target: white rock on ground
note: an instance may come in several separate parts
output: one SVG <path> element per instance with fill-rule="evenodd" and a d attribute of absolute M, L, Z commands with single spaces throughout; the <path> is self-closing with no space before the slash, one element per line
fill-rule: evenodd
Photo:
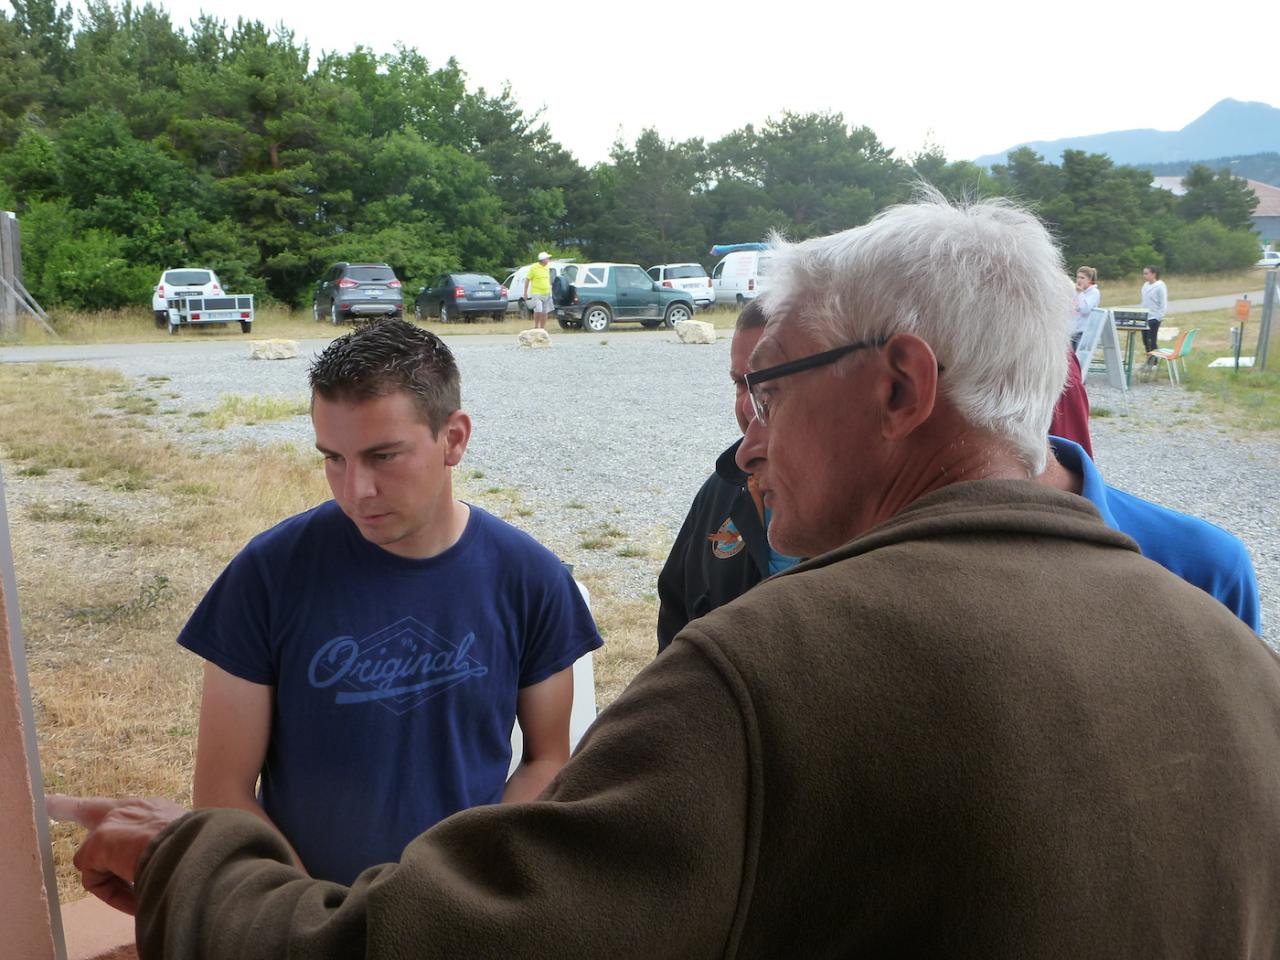
<path fill-rule="evenodd" d="M 716 339 L 714 326 L 710 323 L 693 319 L 678 322 L 675 327 L 680 342 L 684 343 L 707 344 L 713 344 Z"/>
<path fill-rule="evenodd" d="M 517 345 L 521 347 L 542 348 L 551 346 L 551 337 L 545 329 L 532 328 L 520 332 L 517 337 Z"/>
<path fill-rule="evenodd" d="M 250 358 L 257 359 L 275 360 L 296 358 L 298 354 L 298 341 L 286 339 L 267 339 L 255 341 L 250 344 Z"/>

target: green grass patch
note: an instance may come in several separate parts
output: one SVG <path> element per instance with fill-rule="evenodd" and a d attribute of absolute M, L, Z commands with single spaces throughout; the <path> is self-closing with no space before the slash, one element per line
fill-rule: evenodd
<path fill-rule="evenodd" d="M 608 549 L 614 547 L 619 539 L 626 535 L 624 531 L 608 522 L 602 522 L 599 526 L 578 531 L 581 537 L 580 546 L 584 549 L 594 550 L 599 549 Z"/>
<path fill-rule="evenodd" d="M 49 471 L 47 467 L 40 465 L 30 465 L 19 468 L 16 472 L 18 476 L 39 477 L 47 475 Z"/>
<path fill-rule="evenodd" d="M 152 398 L 131 393 L 127 393 L 113 401 L 112 407 L 127 415 L 147 416 L 155 413 L 157 409 L 157 402 Z"/>
<path fill-rule="evenodd" d="M 1217 358 L 1231 356 L 1231 328 L 1236 325 L 1233 309 L 1179 315 L 1171 319 L 1182 331 L 1197 330 L 1191 353 L 1186 357 L 1186 372 L 1181 374 L 1182 385 L 1188 390 L 1195 392 L 1201 409 L 1232 429 L 1247 434 L 1280 432 L 1280 349 L 1273 347 L 1269 358 L 1272 369 L 1267 372 L 1246 367 L 1237 372 L 1231 367 L 1210 369 L 1208 364 Z M 1257 352 L 1261 310 L 1256 307 L 1245 329 L 1242 356 L 1256 356 Z M 1143 389 L 1170 389 L 1167 371 L 1163 362 Z M 1280 330 L 1272 329 L 1273 340 L 1280 335 Z"/>
<path fill-rule="evenodd" d="M 223 395 L 216 407 L 208 413 L 208 422 L 211 427 L 220 429 L 234 423 L 242 423 L 250 425 L 286 419 L 307 414 L 309 410 L 309 402 L 304 398 L 290 398 L 266 396 Z"/>
<path fill-rule="evenodd" d="M 68 522 L 98 524 L 106 523 L 108 518 L 98 512 L 86 501 L 76 501 L 52 503 L 41 501 L 32 502 L 27 508 L 26 514 L 30 519 L 41 522 Z"/>

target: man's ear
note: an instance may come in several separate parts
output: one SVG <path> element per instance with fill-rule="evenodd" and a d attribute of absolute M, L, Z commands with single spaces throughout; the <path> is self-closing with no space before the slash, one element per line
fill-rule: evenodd
<path fill-rule="evenodd" d="M 468 444 L 472 428 L 472 423 L 468 414 L 458 409 L 450 415 L 442 429 L 445 440 L 445 464 L 451 467 L 456 466 L 462 459 Z"/>
<path fill-rule="evenodd" d="M 930 418 L 936 405 L 939 369 L 937 359 L 928 343 L 913 334 L 902 333 L 893 335 L 880 351 L 888 381 L 887 389 L 888 395 L 882 411 L 882 426 L 884 438 L 892 440 L 902 440 Z"/>

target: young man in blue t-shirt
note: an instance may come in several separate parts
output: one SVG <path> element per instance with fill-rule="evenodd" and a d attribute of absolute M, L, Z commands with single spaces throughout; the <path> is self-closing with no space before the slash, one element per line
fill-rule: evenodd
<path fill-rule="evenodd" d="M 480 804 L 533 799 L 568 759 L 573 662 L 602 643 L 577 587 L 554 555 L 520 531 L 454 497 L 450 479 L 470 440 L 471 420 L 460 408 L 460 379 L 452 354 L 438 337 L 401 320 L 366 326 L 331 343 L 310 368 L 313 427 L 334 499 L 256 536 L 222 573 L 180 634 L 179 643 L 206 659 L 193 799 L 196 807 L 240 807 L 279 827 L 311 875 L 349 884 L 365 866 L 397 859 L 408 841 L 453 812 Z M 518 718 L 524 735 L 524 758 L 508 780 L 512 723 Z"/>

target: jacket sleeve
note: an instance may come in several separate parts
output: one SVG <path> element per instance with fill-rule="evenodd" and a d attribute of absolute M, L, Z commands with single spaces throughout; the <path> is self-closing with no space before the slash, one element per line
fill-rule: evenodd
<path fill-rule="evenodd" d="M 750 888 L 759 831 L 759 748 L 741 682 L 724 662 L 683 640 L 643 671 L 589 731 L 578 753 L 536 802 L 474 808 L 447 819 L 408 845 L 399 863 L 366 869 L 351 888 L 307 878 L 287 865 L 289 849 L 267 825 L 242 811 L 199 811 L 174 822 L 148 849 L 138 875 L 137 943 L 142 960 L 180 957 L 186 960 L 331 960 L 458 957 L 720 957 L 731 947 Z"/>
<path fill-rule="evenodd" d="M 691 551 L 701 544 L 697 542 L 702 521 L 700 507 L 705 497 L 705 484 L 694 500 L 658 578 L 659 608 L 657 622 L 657 635 L 658 653 L 662 652 L 692 618 L 688 603 L 688 568 Z"/>

